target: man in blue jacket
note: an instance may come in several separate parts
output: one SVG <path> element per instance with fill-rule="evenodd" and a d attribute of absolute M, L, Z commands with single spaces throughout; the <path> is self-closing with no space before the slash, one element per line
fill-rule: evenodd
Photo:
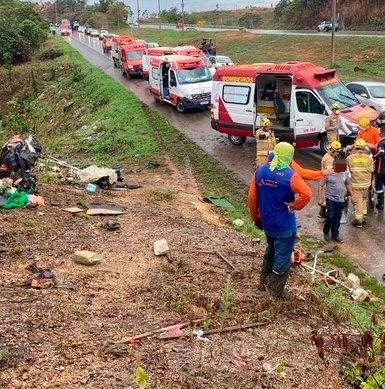
<path fill-rule="evenodd" d="M 265 231 L 268 246 L 265 251 L 260 279 L 259 289 L 268 288 L 274 297 L 284 299 L 287 295 L 284 290 L 291 264 L 291 257 L 294 246 L 297 229 L 295 211 L 303 209 L 311 199 L 311 190 L 298 173 L 289 167 L 293 159 L 294 153 L 294 147 L 288 143 L 282 142 L 274 147 L 274 157 L 271 162 L 261 165 L 256 171 L 250 182 L 249 197 L 249 205 L 252 218 L 257 228 Z"/>

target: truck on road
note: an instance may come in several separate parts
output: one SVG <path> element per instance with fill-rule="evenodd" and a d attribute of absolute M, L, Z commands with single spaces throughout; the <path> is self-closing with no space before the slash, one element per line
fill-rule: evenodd
<path fill-rule="evenodd" d="M 175 107 L 178 112 L 183 113 L 190 109 L 205 109 L 209 108 L 212 85 L 212 75 L 202 59 L 188 56 L 176 55 L 160 57 L 152 57 L 150 60 L 149 85 L 150 92 L 156 101 L 169 104 Z"/>
<path fill-rule="evenodd" d="M 233 144 L 240 145 L 244 143 L 247 137 L 253 137 L 262 117 L 268 117 L 272 123 L 272 128 L 279 140 L 293 143 L 297 148 L 310 147 L 318 145 L 322 152 L 326 152 L 328 145 L 325 128 L 325 119 L 330 113 L 330 106 L 336 102 L 340 105 L 342 127 L 339 131 L 341 140 L 343 144 L 351 143 L 357 131 L 359 118 L 366 117 L 373 121 L 379 115 L 371 108 L 361 103 L 337 77 L 335 69 L 327 69 L 309 62 L 287 62 L 278 64 L 259 64 L 224 67 L 218 69 L 214 75 L 211 99 L 211 125 L 213 129 L 221 133 L 228 134 L 229 139 Z"/>
<path fill-rule="evenodd" d="M 142 76 L 143 74 L 142 58 L 144 53 L 145 48 L 143 43 L 135 42 L 134 38 L 128 35 L 126 36 L 121 36 L 113 37 L 112 42 L 112 48 L 111 50 L 114 66 L 120 68 L 123 74 L 129 77 L 138 76 Z"/>

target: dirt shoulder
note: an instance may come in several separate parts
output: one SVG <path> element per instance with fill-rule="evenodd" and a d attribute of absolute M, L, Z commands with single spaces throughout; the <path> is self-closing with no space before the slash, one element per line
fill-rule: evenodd
<path fill-rule="evenodd" d="M 134 388 L 133 373 L 137 365 L 142 365 L 148 374 L 148 388 L 310 388 L 348 388 L 340 376 L 338 362 L 331 353 L 327 364 L 321 363 L 310 341 L 312 329 L 331 329 L 336 325 L 321 311 L 318 299 L 299 272 L 293 272 L 288 287 L 295 292 L 295 298 L 289 303 L 274 303 L 265 292 L 255 292 L 263 247 L 228 227 L 223 219 L 208 204 L 201 202 L 197 184 L 188 172 L 178 170 L 165 160 L 159 168 L 125 176 L 126 181 L 139 181 L 144 188 L 124 192 L 112 191 L 94 195 L 85 194 L 82 188 L 53 184 L 41 185 L 40 190 L 46 201 L 46 207 L 33 210 L 13 210 L 0 213 L 3 228 L 2 241 L 8 252 L 0 257 L 0 345 L 9 349 L 0 362 L 0 386 L 7 388 Z M 208 336 L 208 342 L 193 337 L 176 340 L 145 339 L 136 343 L 112 346 L 111 342 L 149 330 L 198 318 L 212 318 L 204 323 L 207 329 L 218 328 L 223 312 L 222 291 L 227 278 L 227 265 L 214 255 L 203 252 L 219 249 L 241 270 L 242 276 L 232 277 L 226 325 L 266 322 L 263 326 L 238 332 Z M 119 232 L 107 231 L 102 225 L 109 219 L 101 216 L 71 215 L 61 209 L 84 201 L 113 203 L 127 208 L 127 214 L 117 217 L 122 226 Z M 24 285 L 30 276 L 25 266 L 36 260 L 41 266 L 54 268 L 59 283 L 73 282 L 77 289 L 48 289 L 36 290 Z M 75 250 L 86 249 L 104 254 L 102 262 L 92 268 L 75 264 L 72 259 Z M 165 257 L 155 257 L 152 250 L 153 241 L 165 237 L 171 247 L 173 260 L 170 264 Z M 279 364 L 281 373 L 265 371 L 269 363 L 273 368 Z M 50 206 L 57 202 L 61 207 Z"/>

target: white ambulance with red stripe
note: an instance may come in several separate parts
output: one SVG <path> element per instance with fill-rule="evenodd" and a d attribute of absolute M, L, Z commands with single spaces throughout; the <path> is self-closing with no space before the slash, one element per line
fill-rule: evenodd
<path fill-rule="evenodd" d="M 191 109 L 208 109 L 210 103 L 212 84 L 212 77 L 210 71 L 201 58 L 179 55 L 172 55 L 161 57 L 150 57 L 149 86 L 150 92 L 156 101 L 172 105 L 181 113 Z"/>
<path fill-rule="evenodd" d="M 225 67 L 218 69 L 213 78 L 213 87 L 211 99 L 211 125 L 213 129 L 228 135 L 231 142 L 237 145 L 243 144 L 247 137 L 252 137 L 262 117 L 267 117 L 271 120 L 273 129 L 277 137 L 282 141 L 292 142 L 297 148 L 308 147 L 319 145 L 324 153 L 327 148 L 327 140 L 324 126 L 326 116 L 330 114 L 330 106 L 334 103 L 338 103 L 340 107 L 342 127 L 339 131 L 342 143 L 346 144 L 351 142 L 357 131 L 359 118 L 367 117 L 372 121 L 377 118 L 377 113 L 369 107 L 359 103 L 356 98 L 338 78 L 334 69 L 326 69 L 308 62 L 288 62 L 279 64 L 259 64 Z"/>

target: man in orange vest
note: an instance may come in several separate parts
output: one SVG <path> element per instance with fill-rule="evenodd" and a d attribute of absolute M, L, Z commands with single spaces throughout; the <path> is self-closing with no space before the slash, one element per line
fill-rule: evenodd
<path fill-rule="evenodd" d="M 374 153 L 376 152 L 377 146 L 381 138 L 379 129 L 371 125 L 369 119 L 367 118 L 361 118 L 359 121 L 359 130 L 357 134 L 357 139 L 362 139 L 366 142 L 366 146 Z"/>

